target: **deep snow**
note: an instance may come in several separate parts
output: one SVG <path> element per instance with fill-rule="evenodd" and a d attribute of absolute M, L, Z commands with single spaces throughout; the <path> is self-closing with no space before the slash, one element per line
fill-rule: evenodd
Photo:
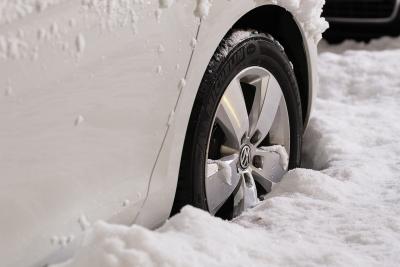
<path fill-rule="evenodd" d="M 128 227 L 97 222 L 87 234 L 85 244 L 74 260 L 61 266 L 75 267 L 132 266 L 398 266 L 400 261 L 400 142 L 398 136 L 400 125 L 398 119 L 400 115 L 400 39 L 390 39 L 386 38 L 367 46 L 349 42 L 335 47 L 322 44 L 318 63 L 321 87 L 312 118 L 304 137 L 304 166 L 310 168 L 290 171 L 261 204 L 231 222 L 220 220 L 192 207 L 186 207 L 158 230 L 151 231 L 139 226 Z"/>

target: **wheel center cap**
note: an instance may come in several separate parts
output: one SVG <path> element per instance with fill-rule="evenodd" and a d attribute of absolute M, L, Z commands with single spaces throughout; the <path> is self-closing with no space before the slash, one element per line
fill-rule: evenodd
<path fill-rule="evenodd" d="M 239 163 L 240 167 L 242 170 L 246 170 L 249 166 L 251 157 L 251 150 L 250 146 L 246 144 L 247 145 L 242 146 L 241 151 L 240 149 L 239 159 Z"/>

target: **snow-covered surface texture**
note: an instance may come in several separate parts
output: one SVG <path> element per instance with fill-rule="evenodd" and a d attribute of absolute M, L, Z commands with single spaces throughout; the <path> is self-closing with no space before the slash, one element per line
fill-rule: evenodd
<path fill-rule="evenodd" d="M 368 44 L 363 42 L 357 42 L 353 40 L 346 40 L 340 45 L 331 46 L 324 40 L 320 41 L 318 48 L 320 52 L 331 52 L 339 54 L 345 52 L 349 50 L 365 50 L 372 51 L 389 50 L 393 50 L 400 49 L 400 39 L 391 37 L 381 37 L 383 38 L 371 40 Z"/>
<path fill-rule="evenodd" d="M 66 0 L 0 0 L 0 25 L 8 23 L 16 19 L 24 17 L 32 13 L 38 13 L 43 11 L 50 6 Z"/>
<path fill-rule="evenodd" d="M 321 86 L 315 112 L 305 135 L 304 166 L 315 170 L 299 169 L 289 172 L 264 201 L 232 222 L 222 221 L 192 207 L 186 207 L 157 230 L 153 231 L 137 226 L 128 227 L 97 222 L 88 233 L 84 245 L 73 260 L 61 266 L 75 267 L 136 266 L 398 266 L 400 259 L 400 169 L 400 142 L 398 136 L 400 125 L 398 121 L 400 114 L 400 49 L 393 49 L 400 40 L 385 39 L 368 46 L 356 45 L 363 50 L 346 50 L 356 46 L 348 43 L 342 46 L 330 47 L 324 45 L 324 52 L 319 55 L 319 71 Z M 376 47 L 388 49 L 380 51 Z"/>

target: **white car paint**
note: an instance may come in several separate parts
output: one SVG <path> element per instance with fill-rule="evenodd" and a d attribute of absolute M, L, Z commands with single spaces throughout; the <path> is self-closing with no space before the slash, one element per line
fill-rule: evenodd
<path fill-rule="evenodd" d="M 98 16 L 96 10 L 84 10 L 80 1 L 68 1 L 50 8 L 39 14 L 32 14 L 20 20 L 0 26 L 2 35 L 10 35 L 23 30 L 28 49 L 38 48 L 38 57 L 35 61 L 29 56 L 16 59 L 8 58 L 0 60 L 0 84 L 2 88 L 12 88 L 8 95 L 2 93 L 0 97 L 0 204 L 1 208 L 0 251 L 3 266 L 40 266 L 44 258 L 62 247 L 65 237 L 74 237 L 81 231 L 78 220 L 83 213 L 90 222 L 101 219 L 118 223 L 132 223 L 145 197 L 150 174 L 167 128 L 168 117 L 175 104 L 178 93 L 178 83 L 185 73 L 192 49 L 189 44 L 198 29 L 198 23 L 192 13 L 192 5 L 179 5 L 164 12 L 158 22 L 154 14 L 158 7 L 158 3 L 138 5 L 137 33 L 130 27 L 120 27 L 116 24 L 112 30 L 102 28 L 101 19 L 108 19 L 107 14 Z M 52 24 L 58 24 L 60 34 L 38 40 L 38 30 L 45 29 L 48 33 Z M 77 36 L 84 38 L 85 48 L 80 54 L 75 46 Z M 157 66 L 162 66 L 162 72 L 157 74 Z M 63 50 L 64 42 L 69 45 L 69 49 Z M 70 19 L 76 20 L 71 27 Z M 123 207 L 126 199 L 130 204 Z"/>
<path fill-rule="evenodd" d="M 179 1 L 168 9 L 159 9 L 157 1 L 134 3 L 134 14 L 121 7 L 102 6 L 98 8 L 84 4 L 91 2 L 74 0 L 62 2 L 45 10 L 0 25 L 0 35 L 6 43 L 0 52 L 0 85 L 5 91 L 0 96 L 0 222 L 0 256 L 3 266 L 42 266 L 69 256 L 88 222 L 99 220 L 128 224 L 136 222 L 151 227 L 157 226 L 169 216 L 175 192 L 183 143 L 192 105 L 203 74 L 212 55 L 226 32 L 243 14 L 267 2 L 247 0 L 231 2 L 228 9 L 222 1 L 214 1 L 209 16 L 200 23 L 193 13 L 195 2 Z M 316 87 L 316 77 L 312 62 L 317 54 L 313 36 L 303 35 L 310 61 L 312 88 Z M 11 42 L 14 37 L 24 43 Z M 198 41 L 194 49 L 193 38 Z"/>

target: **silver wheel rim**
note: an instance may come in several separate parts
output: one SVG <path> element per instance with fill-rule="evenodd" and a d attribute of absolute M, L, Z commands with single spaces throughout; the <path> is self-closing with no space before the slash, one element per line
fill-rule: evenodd
<path fill-rule="evenodd" d="M 275 77 L 266 69 L 259 67 L 249 67 L 240 72 L 230 83 L 223 94 L 214 117 L 212 129 L 218 128 L 223 136 L 223 141 L 217 145 L 209 142 L 215 138 L 212 130 L 209 135 L 207 149 L 207 162 L 205 168 L 205 185 L 208 208 L 210 213 L 215 215 L 228 200 L 232 199 L 232 216 L 236 217 L 245 210 L 254 206 L 259 202 L 260 192 L 257 192 L 257 185 L 266 192 L 270 192 L 274 184 L 280 181 L 282 177 L 288 169 L 288 155 L 290 155 L 290 130 L 289 119 L 286 102 L 281 88 Z M 251 87 L 253 91 L 252 104 L 246 107 L 244 91 Z"/>

